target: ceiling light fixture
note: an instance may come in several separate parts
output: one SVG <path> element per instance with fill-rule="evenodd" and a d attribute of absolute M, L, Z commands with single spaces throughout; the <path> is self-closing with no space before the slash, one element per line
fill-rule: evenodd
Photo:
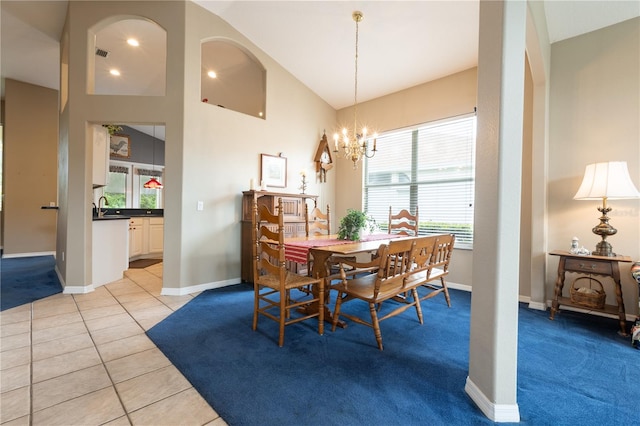
<path fill-rule="evenodd" d="M 364 126 L 359 134 L 357 128 L 357 103 L 358 81 L 358 60 L 359 24 L 363 19 L 363 13 L 359 11 L 353 11 L 352 18 L 356 24 L 355 47 L 355 80 L 353 113 L 354 117 L 354 126 L 350 133 L 346 127 L 342 129 L 342 141 L 340 144 L 340 134 L 334 133 L 334 141 L 335 145 L 334 152 L 338 155 L 340 146 L 344 152 L 345 158 L 350 159 L 353 163 L 353 168 L 357 170 L 357 163 L 362 157 L 372 158 L 377 151 L 376 144 L 377 133 L 368 138 L 367 130 Z M 371 152 L 368 151 L 368 141 L 373 138 L 373 148 Z"/>
<path fill-rule="evenodd" d="M 211 78 L 216 78 L 217 76 L 216 72 L 214 71 L 210 71 L 206 74 Z"/>
<path fill-rule="evenodd" d="M 137 47 L 139 46 L 139 41 L 133 38 L 129 38 L 127 41 L 128 44 L 132 46 Z"/>
<path fill-rule="evenodd" d="M 118 76 L 120 76 L 120 74 L 119 70 L 115 69 L 112 69 L 109 71 L 111 75 Z"/>
<path fill-rule="evenodd" d="M 143 185 L 144 188 L 153 189 L 162 189 L 163 185 L 153 176 Z M 153 127 L 153 160 L 152 158 L 153 164 L 153 170 L 155 173 L 155 146 L 156 142 L 155 133 L 155 124 Z"/>

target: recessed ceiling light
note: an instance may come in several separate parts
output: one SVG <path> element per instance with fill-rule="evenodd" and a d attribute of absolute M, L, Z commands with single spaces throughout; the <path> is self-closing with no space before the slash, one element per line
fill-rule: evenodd
<path fill-rule="evenodd" d="M 117 76 L 121 75 L 120 74 L 119 70 L 115 69 L 112 69 L 109 71 L 111 75 Z"/>
<path fill-rule="evenodd" d="M 214 71 L 210 71 L 206 74 L 211 78 L 216 78 L 217 76 L 217 75 Z"/>
<path fill-rule="evenodd" d="M 133 38 L 129 38 L 127 41 L 128 44 L 135 47 L 139 46 L 139 42 L 135 39 Z"/>

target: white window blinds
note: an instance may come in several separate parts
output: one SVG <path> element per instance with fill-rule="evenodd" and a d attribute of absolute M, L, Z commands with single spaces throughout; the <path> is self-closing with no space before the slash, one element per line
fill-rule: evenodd
<path fill-rule="evenodd" d="M 476 120 L 474 114 L 422 125 L 414 128 L 391 132 L 381 135 L 377 140 L 378 152 L 376 156 L 365 161 L 364 209 L 376 219 L 381 228 L 386 230 L 390 206 L 395 213 L 404 208 L 415 214 L 416 205 L 419 209 L 420 234 L 456 233 L 456 246 L 471 248 L 473 241 L 473 209 L 474 199 Z"/>

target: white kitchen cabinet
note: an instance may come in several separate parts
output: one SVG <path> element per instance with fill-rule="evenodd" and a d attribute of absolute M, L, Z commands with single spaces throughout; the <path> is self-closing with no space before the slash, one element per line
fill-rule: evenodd
<path fill-rule="evenodd" d="M 163 240 L 164 234 L 163 230 L 164 226 L 162 217 L 135 217 L 130 219 L 129 232 L 129 255 L 130 259 L 145 258 L 154 258 L 163 253 Z"/>
<path fill-rule="evenodd" d="M 129 224 L 129 258 L 133 258 L 139 256 L 143 254 L 143 243 L 144 229 L 143 218 L 131 218 Z"/>
<path fill-rule="evenodd" d="M 91 124 L 93 144 L 93 188 L 105 186 L 108 184 L 109 168 L 109 147 L 110 137 L 107 129 L 101 125 L 97 124 Z"/>
<path fill-rule="evenodd" d="M 154 218 L 148 218 L 149 223 L 147 235 L 148 237 L 147 245 L 149 254 L 154 253 L 163 253 L 163 226 L 163 218 L 152 217 Z"/>

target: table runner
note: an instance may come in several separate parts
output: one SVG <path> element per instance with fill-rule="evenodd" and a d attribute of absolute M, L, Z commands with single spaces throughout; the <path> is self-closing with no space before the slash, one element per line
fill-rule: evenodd
<path fill-rule="evenodd" d="M 313 247 L 321 247 L 353 243 L 351 240 L 336 239 L 319 239 L 301 240 L 287 243 L 285 241 L 285 256 L 287 260 L 299 263 L 306 263 L 309 249 Z M 389 234 L 371 234 L 361 238 L 361 242 L 391 239 L 401 237 L 401 235 Z"/>

